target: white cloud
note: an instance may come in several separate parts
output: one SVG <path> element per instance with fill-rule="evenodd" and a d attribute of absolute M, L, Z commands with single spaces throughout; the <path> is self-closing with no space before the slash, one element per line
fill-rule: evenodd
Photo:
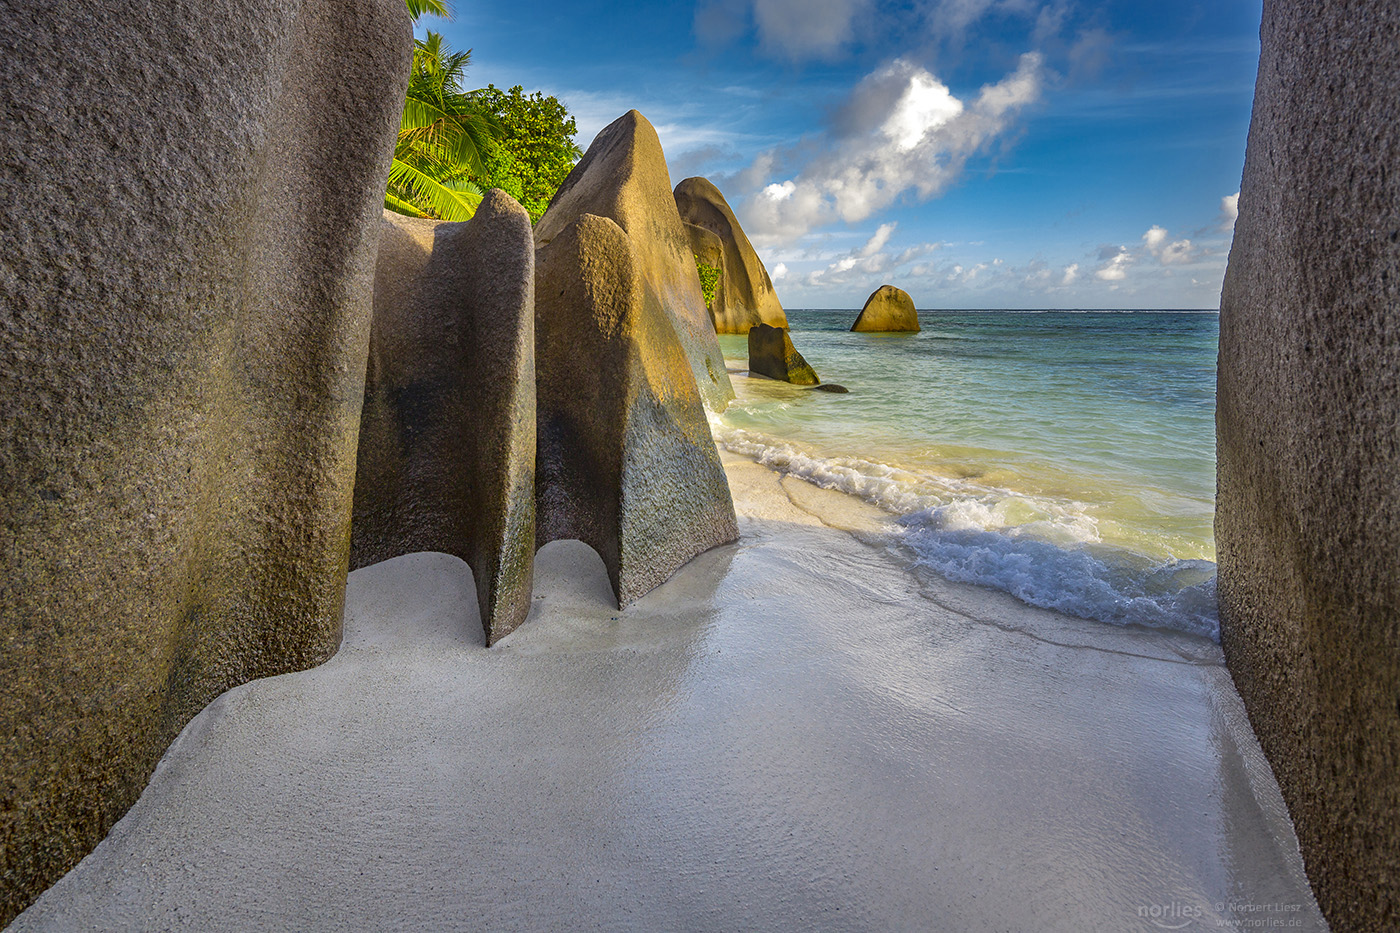
<path fill-rule="evenodd" d="M 763 196 L 769 200 L 776 202 L 784 201 L 792 197 L 796 189 L 795 184 L 791 181 L 784 181 L 786 182 L 770 184 L 763 189 Z"/>
<path fill-rule="evenodd" d="M 887 243 L 897 224 L 892 222 L 883 224 L 878 228 L 876 232 L 859 251 L 860 257 L 869 257 L 881 251 Z"/>
<path fill-rule="evenodd" d="M 1064 268 L 1062 278 L 1059 285 L 1066 287 L 1072 284 L 1078 278 L 1079 268 L 1079 263 L 1072 263 Z"/>
<path fill-rule="evenodd" d="M 1119 246 L 1116 251 L 1107 257 L 1105 262 L 1095 271 L 1095 277 L 1103 281 L 1115 282 L 1124 280 L 1127 275 L 1127 268 L 1135 259 L 1126 247 Z M 1100 258 L 1105 258 L 1102 253 Z"/>
<path fill-rule="evenodd" d="M 894 259 L 892 265 L 899 266 L 924 256 L 942 247 L 942 243 L 932 243 L 926 242 L 906 248 Z"/>
<path fill-rule="evenodd" d="M 1167 229 L 1154 224 L 1142 237 L 1146 252 L 1165 265 L 1183 264 L 1192 260 L 1194 248 L 1190 239 L 1184 239 L 1168 242 L 1169 236 Z"/>
<path fill-rule="evenodd" d="M 946 124 L 962 112 L 963 104 L 951 94 L 949 89 L 928 72 L 921 70 L 910 75 L 907 87 L 898 99 L 894 109 L 881 128 L 899 152 L 907 152 L 918 146 L 928 133 Z"/>
<path fill-rule="evenodd" d="M 1235 194 L 1222 197 L 1221 202 L 1221 230 L 1233 230 L 1239 213 L 1238 204 L 1240 193 L 1236 192 Z"/>
<path fill-rule="evenodd" d="M 894 221 L 880 225 L 861 245 L 842 252 L 812 249 L 807 250 L 804 258 L 808 261 L 815 259 L 826 263 L 825 267 L 811 270 L 802 277 L 801 284 L 805 286 L 836 286 L 850 284 L 875 285 L 877 277 L 887 277 L 908 263 L 941 247 L 940 243 L 919 243 L 894 253 L 885 251 L 897 226 Z M 824 234 L 820 238 L 825 239 L 830 235 Z"/>
<path fill-rule="evenodd" d="M 836 221 L 858 223 L 910 191 L 923 200 L 939 194 L 960 175 L 966 160 L 1009 129 L 1020 110 L 1040 97 L 1043 81 L 1043 61 L 1038 53 L 1023 54 L 1017 69 L 999 82 L 985 86 L 971 102 L 959 101 L 934 75 L 915 63 L 899 59 L 867 76 L 852 92 L 840 124 L 816 145 L 800 150 L 817 152 L 794 177 L 765 187 L 761 194 L 744 200 L 741 209 L 746 230 L 757 240 L 768 243 L 790 241 L 812 229 Z M 761 157 L 770 168 L 780 162 L 771 152 Z"/>
<path fill-rule="evenodd" d="M 1190 239 L 1183 239 L 1169 244 L 1160 251 L 1159 258 L 1164 265 L 1184 264 L 1191 261 L 1193 252 L 1193 246 Z"/>
<path fill-rule="evenodd" d="M 775 282 L 783 280 L 788 276 L 789 270 L 785 263 L 779 262 L 774 267 L 770 276 L 771 280 Z"/>

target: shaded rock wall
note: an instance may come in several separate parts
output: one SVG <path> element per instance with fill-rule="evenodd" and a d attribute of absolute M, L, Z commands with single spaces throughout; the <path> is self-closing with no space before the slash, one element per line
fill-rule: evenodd
<path fill-rule="evenodd" d="M 868 298 L 852 327 L 852 332 L 919 332 L 920 326 L 914 304 L 909 294 L 894 286 L 886 284 L 876 289 Z"/>
<path fill-rule="evenodd" d="M 739 537 L 733 505 L 695 378 L 673 319 L 651 288 L 645 269 L 651 258 L 639 252 L 634 240 L 613 220 L 586 213 L 558 232 L 537 253 L 538 543 L 576 538 L 592 546 L 604 561 L 620 605 L 624 607 L 657 586 L 696 554 Z"/>
<path fill-rule="evenodd" d="M 1222 297 L 1218 397 L 1218 493 L 1216 527 L 1223 646 L 1230 669 L 1292 813 L 1318 900 L 1336 930 L 1400 929 L 1400 16 L 1391 2 L 1353 0 L 1324 4 L 1270 0 L 1264 6 L 1260 65 L 1235 237 Z"/>
<path fill-rule="evenodd" d="M 686 222 L 693 249 L 697 256 L 714 253 L 708 238 L 695 234 L 695 228 L 706 230 L 718 237 L 722 257 L 719 263 L 707 261 L 723 270 L 709 310 L 717 333 L 746 333 L 758 322 L 785 329 L 788 321 L 767 272 L 723 195 L 711 182 L 702 177 L 692 177 L 679 182 L 673 193 L 682 220 Z"/>
<path fill-rule="evenodd" d="M 561 186 L 535 230 L 537 247 L 544 247 L 584 213 L 612 219 L 631 240 L 638 274 L 644 286 L 661 309 L 669 315 L 707 405 L 719 411 L 735 396 L 703 297 L 689 241 L 675 203 L 665 159 L 654 127 L 638 112 L 633 109 L 601 131 Z"/>
<path fill-rule="evenodd" d="M 491 191 L 468 223 L 448 223 L 384 214 L 375 283 L 373 324 L 355 482 L 351 569 L 415 551 L 439 551 L 463 558 L 473 568 L 488 645 L 523 622 L 530 608 L 534 534 L 535 387 L 534 348 L 534 250 L 529 214 L 502 191 Z"/>
<path fill-rule="evenodd" d="M 0 925 L 88 851 L 137 797 L 163 750 L 187 720 L 219 692 L 252 678 L 315 665 L 336 650 L 349 544 L 351 497 L 379 215 L 411 51 L 410 29 L 401 0 L 339 0 L 317 4 L 239 0 L 157 4 L 130 0 L 67 7 L 16 0 L 0 15 L 0 431 L 0 616 L 4 639 L 0 673 Z"/>

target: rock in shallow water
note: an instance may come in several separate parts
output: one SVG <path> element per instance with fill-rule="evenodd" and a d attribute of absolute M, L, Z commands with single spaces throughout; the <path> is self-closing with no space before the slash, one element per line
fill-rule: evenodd
<path fill-rule="evenodd" d="M 715 330 L 721 334 L 744 333 L 759 322 L 786 329 L 788 322 L 768 274 L 723 195 L 716 186 L 703 177 L 692 177 L 679 182 L 674 191 L 674 198 L 691 239 L 692 248 L 698 257 L 722 270 L 714 299 L 709 308 Z"/>
<path fill-rule="evenodd" d="M 749 372 L 802 386 L 817 386 L 820 381 L 818 375 L 795 348 L 786 329 L 759 322 L 748 331 Z"/>
<path fill-rule="evenodd" d="M 920 326 L 913 301 L 907 293 L 897 287 L 887 284 L 881 286 L 869 296 L 859 316 L 851 328 L 852 332 L 886 333 L 907 332 L 920 332 Z"/>

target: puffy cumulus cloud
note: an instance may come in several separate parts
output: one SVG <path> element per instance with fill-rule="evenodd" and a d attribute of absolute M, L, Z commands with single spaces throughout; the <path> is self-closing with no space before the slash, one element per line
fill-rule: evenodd
<path fill-rule="evenodd" d="M 1188 263 L 1193 259 L 1194 248 L 1191 239 L 1183 239 L 1171 243 L 1161 249 L 1158 257 L 1164 265 L 1175 265 Z"/>
<path fill-rule="evenodd" d="M 754 239 L 769 243 L 790 241 L 817 227 L 837 221 L 857 223 L 909 192 L 924 200 L 941 192 L 960 175 L 968 159 L 1009 130 L 1021 110 L 1039 98 L 1045 81 L 1042 57 L 1033 52 L 1022 55 L 1016 70 L 998 82 L 984 86 L 970 102 L 959 101 L 932 73 L 909 61 L 897 60 L 866 77 L 854 90 L 820 145 L 803 147 L 814 153 L 793 177 L 770 184 L 741 202 L 744 226 Z M 800 155 L 795 151 L 783 154 L 767 153 L 759 159 L 770 169 Z"/>
<path fill-rule="evenodd" d="M 787 278 L 789 270 L 786 264 L 782 262 L 778 262 L 772 270 L 770 278 L 773 282 L 781 281 Z"/>
<path fill-rule="evenodd" d="M 1142 237 L 1146 252 L 1165 265 L 1185 264 L 1191 261 L 1194 249 L 1191 240 L 1185 238 L 1170 242 L 1168 231 L 1160 226 L 1154 224 Z"/>
<path fill-rule="evenodd" d="M 1102 249 L 1099 257 L 1102 263 L 1095 271 L 1095 277 L 1101 281 L 1114 282 L 1119 282 L 1127 278 L 1127 268 L 1134 262 L 1134 256 L 1126 247 L 1120 246 L 1115 247 L 1109 246 Z"/>
<path fill-rule="evenodd" d="M 722 44 L 737 38 L 748 30 L 750 22 L 756 30 L 762 48 L 771 54 L 795 61 L 833 58 L 853 40 L 856 25 L 867 13 L 875 0 L 705 0 L 697 5 L 694 20 L 694 30 L 697 37 L 706 44 Z"/>
<path fill-rule="evenodd" d="M 1064 268 L 1060 283 L 1060 287 L 1068 287 L 1077 280 L 1079 271 L 1079 263 L 1071 263 Z"/>
<path fill-rule="evenodd" d="M 1233 231 L 1239 213 L 1238 204 L 1240 193 L 1236 193 L 1222 197 L 1220 210 L 1221 216 L 1221 229 L 1227 231 Z"/>

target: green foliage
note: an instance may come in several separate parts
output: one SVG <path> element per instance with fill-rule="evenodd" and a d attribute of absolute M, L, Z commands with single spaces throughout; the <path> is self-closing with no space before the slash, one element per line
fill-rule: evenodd
<path fill-rule="evenodd" d="M 557 98 L 537 92 L 526 95 L 518 84 L 507 92 L 492 85 L 473 93 L 473 99 L 481 112 L 495 120 L 500 129 L 495 146 L 486 152 L 484 170 L 473 174 L 472 179 L 482 189 L 499 188 L 516 198 L 529 213 L 533 222 L 537 222 L 557 190 L 582 153 L 574 140 L 577 131 L 576 122 Z"/>
<path fill-rule="evenodd" d="M 706 264 L 696 255 L 696 262 L 705 303 L 707 309 L 712 307 L 722 272 L 720 268 Z"/>
<path fill-rule="evenodd" d="M 385 207 L 399 213 L 450 220 L 470 219 L 481 199 L 481 191 L 471 178 L 486 171 L 486 160 L 501 129 L 497 120 L 479 106 L 473 93 L 463 91 L 461 85 L 471 52 L 452 53 L 439 34 L 429 31 L 425 40 L 416 40 L 412 68 L 399 134 L 386 192 Z"/>
<path fill-rule="evenodd" d="M 452 19 L 451 9 L 445 0 L 405 0 L 411 18 L 415 23 L 423 14 L 432 15 L 447 19 Z"/>

